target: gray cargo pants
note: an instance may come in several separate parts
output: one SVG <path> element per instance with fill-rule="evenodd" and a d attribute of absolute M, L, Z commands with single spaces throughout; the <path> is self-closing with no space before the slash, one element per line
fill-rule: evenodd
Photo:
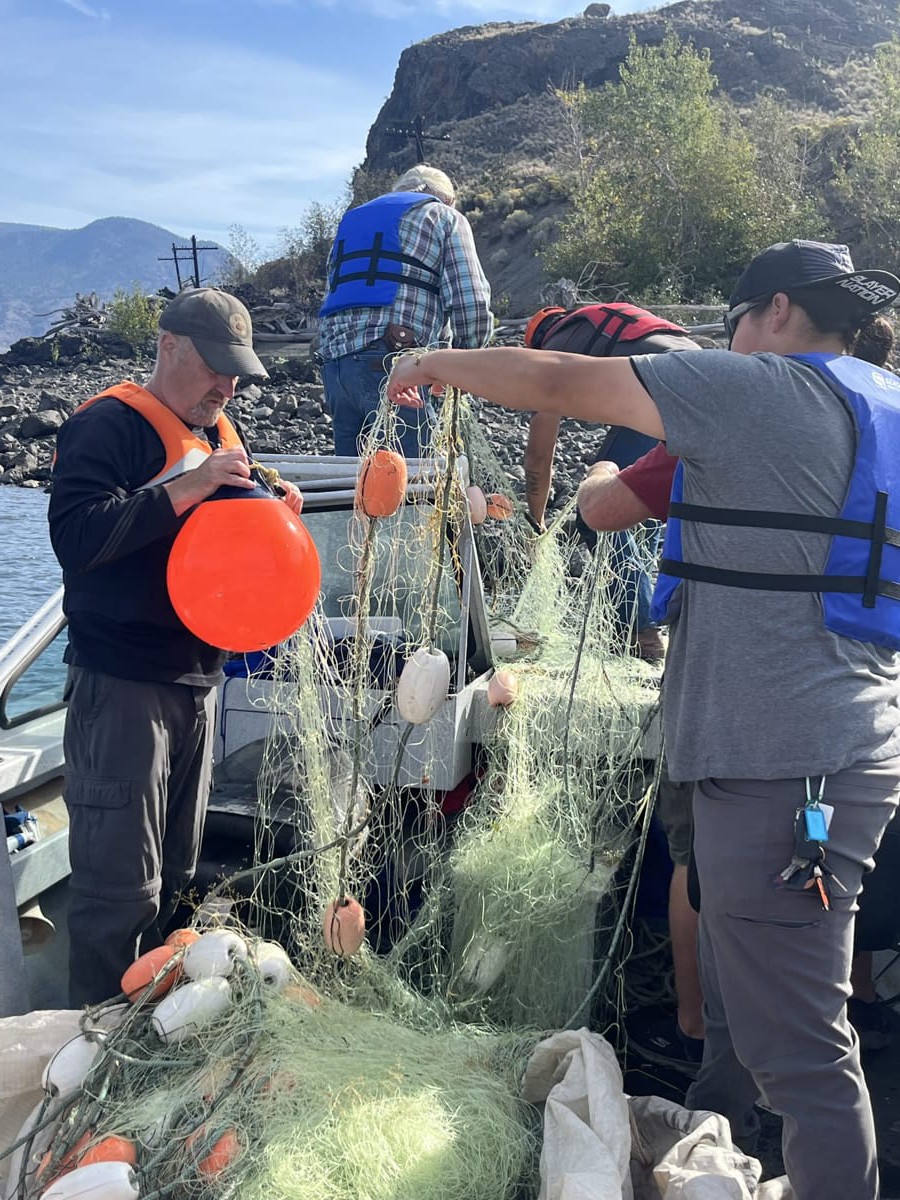
<path fill-rule="evenodd" d="M 794 811 L 805 802 L 805 781 L 702 780 L 694 785 L 694 845 L 701 890 L 699 950 L 706 1034 L 703 1066 L 685 1101 L 689 1108 L 714 1110 L 729 1118 L 735 1139 L 745 1145 L 759 1130 L 753 1107 L 759 1093 L 784 1120 L 783 1147 L 785 1166 L 798 1200 L 878 1200 L 878 1179 L 874 1125 L 855 1034 L 846 1018 L 856 900 L 882 835 L 898 804 L 900 758 L 883 763 L 852 768 L 827 778 L 824 801 L 834 806 L 826 861 L 847 889 L 832 888 L 833 910 L 825 913 L 814 894 L 776 888 L 772 881 L 792 860 Z"/>
<path fill-rule="evenodd" d="M 73 1007 L 100 1002 L 119 992 L 122 973 L 139 951 L 141 938 L 158 945 L 160 925 L 173 914 L 179 893 L 191 880 L 195 870 L 210 790 L 216 690 L 179 684 L 124 680 L 73 666 L 70 670 L 64 744 L 66 771 L 64 794 L 69 815 L 70 891 L 70 1002 Z"/>

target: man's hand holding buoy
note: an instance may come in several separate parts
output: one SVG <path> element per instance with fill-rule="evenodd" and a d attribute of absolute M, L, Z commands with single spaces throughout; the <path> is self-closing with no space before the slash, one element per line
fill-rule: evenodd
<path fill-rule="evenodd" d="M 170 498 L 175 513 L 179 516 L 207 498 L 224 485 L 250 491 L 255 485 L 250 476 L 250 465 L 244 448 L 214 450 L 200 466 L 185 472 L 177 478 L 163 485 Z"/>
<path fill-rule="evenodd" d="M 300 517 L 303 507 L 303 497 L 299 488 L 294 484 L 283 479 L 279 479 L 279 485 L 283 492 L 282 498 L 294 514 Z"/>

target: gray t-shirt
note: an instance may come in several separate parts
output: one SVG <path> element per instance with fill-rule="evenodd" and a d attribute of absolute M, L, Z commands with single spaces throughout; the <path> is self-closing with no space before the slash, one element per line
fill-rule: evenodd
<path fill-rule="evenodd" d="M 856 763 L 880 761 L 900 753 L 900 684 L 897 658 L 890 651 L 831 633 L 823 625 L 821 600 L 818 594 L 766 592 L 683 580 L 664 676 L 664 715 L 669 773 L 677 781 L 712 777 L 774 779 L 833 773 Z M 814 368 L 774 354 L 741 355 L 725 351 L 687 352 L 633 358 L 635 369 L 660 411 L 669 451 L 684 463 L 684 501 L 701 505 L 837 515 L 842 507 L 856 450 L 853 423 L 845 403 Z M 684 560 L 736 570 L 800 574 L 823 572 L 830 542 L 828 535 L 775 530 L 747 529 L 686 522 L 682 523 Z"/>

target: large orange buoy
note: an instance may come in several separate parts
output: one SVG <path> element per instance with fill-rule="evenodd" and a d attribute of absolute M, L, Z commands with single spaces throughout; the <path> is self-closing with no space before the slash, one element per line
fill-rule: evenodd
<path fill-rule="evenodd" d="M 326 946 L 332 953 L 344 957 L 350 957 L 356 954 L 360 948 L 365 937 L 365 913 L 358 901 L 351 897 L 346 896 L 329 904 L 325 911 L 323 925 Z"/>
<path fill-rule="evenodd" d="M 363 460 L 357 484 L 356 495 L 357 506 L 369 517 L 386 517 L 395 514 L 405 499 L 408 480 L 408 471 L 405 457 L 385 448 L 379 448 Z"/>
<path fill-rule="evenodd" d="M 174 541 L 168 561 L 167 581 L 170 600 L 181 621 L 201 640 L 224 651 L 247 652 L 269 648 L 296 632 L 309 616 L 320 590 L 321 568 L 317 550 L 303 522 L 281 501 L 261 488 L 241 493 L 228 489 L 229 496 L 212 498 L 194 509 Z"/>
<path fill-rule="evenodd" d="M 175 956 L 176 950 L 171 946 L 163 945 L 142 955 L 129 966 L 123 975 L 121 982 L 122 991 L 131 1002 L 135 1003 L 140 999 L 156 1000 L 166 994 L 171 988 L 180 974 L 179 968 L 173 968 L 154 984 L 154 979 Z"/>

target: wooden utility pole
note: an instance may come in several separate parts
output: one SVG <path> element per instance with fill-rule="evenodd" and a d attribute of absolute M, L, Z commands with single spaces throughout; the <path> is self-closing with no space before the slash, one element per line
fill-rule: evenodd
<path fill-rule="evenodd" d="M 159 261 L 174 262 L 178 288 L 179 292 L 184 285 L 180 268 L 182 262 L 188 260 L 192 261 L 193 269 L 188 281 L 195 287 L 201 287 L 201 282 L 199 260 L 199 253 L 208 250 L 216 250 L 221 248 L 211 245 L 198 245 L 196 236 L 192 234 L 190 246 L 178 246 L 173 242 L 171 255 L 157 257 Z"/>
<path fill-rule="evenodd" d="M 386 127 L 385 132 L 387 136 L 401 138 L 405 140 L 414 139 L 416 147 L 417 162 L 423 162 L 425 158 L 425 141 L 451 141 L 450 134 L 437 135 L 425 132 L 423 116 L 419 113 L 410 124 L 391 126 Z"/>

